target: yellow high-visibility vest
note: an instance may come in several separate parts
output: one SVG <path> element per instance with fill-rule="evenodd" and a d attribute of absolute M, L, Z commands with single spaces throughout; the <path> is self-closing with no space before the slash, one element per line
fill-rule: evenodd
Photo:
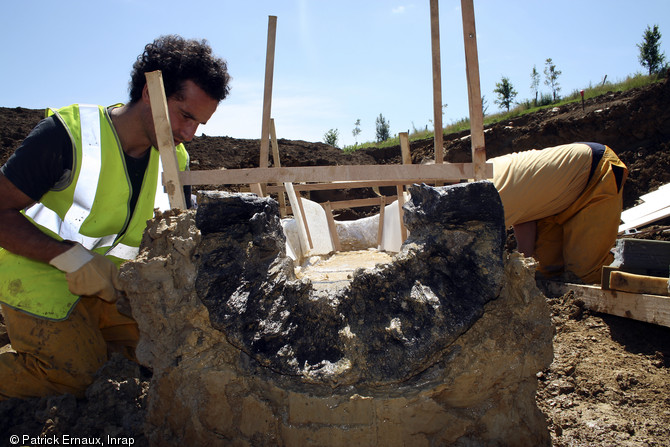
<path fill-rule="evenodd" d="M 148 163 L 135 209 L 131 216 L 130 203 L 132 186 L 127 172 L 124 154 L 106 107 L 74 104 L 54 111 L 48 109 L 47 114 L 54 114 L 65 126 L 72 141 L 74 166 L 66 185 L 48 192 L 35 204 L 24 211 L 25 216 L 43 232 L 59 240 L 67 239 L 80 243 L 88 249 L 105 255 L 118 265 L 136 256 L 147 221 L 153 217 L 154 209 L 169 210 L 169 198 L 160 183 L 162 167 L 158 150 L 151 147 Z M 0 249 L 0 302 L 37 316 L 55 320 L 65 319 L 80 297 L 69 292 L 64 273 L 46 263 L 32 260 Z M 188 169 L 188 154 L 182 144 L 176 148 L 180 169 Z"/>

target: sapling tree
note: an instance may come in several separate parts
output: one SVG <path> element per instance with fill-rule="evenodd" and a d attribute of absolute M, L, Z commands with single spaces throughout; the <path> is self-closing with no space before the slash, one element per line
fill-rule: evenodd
<path fill-rule="evenodd" d="M 389 122 L 385 119 L 381 113 L 376 119 L 376 136 L 377 142 L 382 142 L 387 140 L 390 136 L 390 126 Z"/>
<path fill-rule="evenodd" d="M 553 102 L 556 102 L 558 98 L 558 93 L 561 89 L 561 88 L 558 82 L 558 77 L 563 73 L 557 69 L 551 58 L 547 58 L 545 62 L 545 67 L 544 71 L 545 77 L 545 84 L 550 87 L 552 92 Z"/>
<path fill-rule="evenodd" d="M 660 44 L 661 34 L 658 28 L 658 25 L 654 25 L 652 28 L 648 25 L 643 36 L 643 42 L 637 45 L 639 52 L 639 61 L 642 66 L 647 68 L 649 75 L 660 73 L 664 69 L 665 54 L 660 51 Z"/>
<path fill-rule="evenodd" d="M 337 142 L 339 137 L 339 133 L 338 129 L 329 129 L 324 135 L 324 143 L 325 143 L 337 148 L 338 147 Z"/>
<path fill-rule="evenodd" d="M 360 126 L 361 122 L 360 118 L 356 120 L 354 129 L 352 130 L 352 134 L 355 139 L 355 144 L 357 147 L 357 136 L 361 133 L 361 129 Z"/>
<path fill-rule="evenodd" d="M 540 79 L 540 75 L 536 68 L 534 64 L 533 69 L 531 75 L 531 90 L 534 94 L 535 98 L 534 99 L 534 106 L 537 106 L 538 100 L 539 87 Z"/>
<path fill-rule="evenodd" d="M 493 102 L 505 107 L 508 112 L 513 101 L 517 94 L 517 92 L 509 80 L 509 78 L 503 76 L 500 82 L 496 83 L 496 88 L 493 92 L 497 94 L 497 99 Z"/>

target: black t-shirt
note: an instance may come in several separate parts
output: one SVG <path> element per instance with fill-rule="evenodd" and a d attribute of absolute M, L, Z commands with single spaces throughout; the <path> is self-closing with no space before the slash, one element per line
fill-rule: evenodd
<path fill-rule="evenodd" d="M 21 191 L 35 201 L 39 201 L 44 194 L 51 190 L 58 190 L 66 187 L 73 168 L 73 149 L 71 140 L 66 129 L 61 121 L 53 115 L 42 120 L 30 133 L 21 145 L 0 169 L 2 173 Z M 135 208 L 150 155 L 149 150 L 142 158 L 135 158 L 124 154 L 128 174 L 132 185 L 131 210 Z M 191 186 L 185 186 L 184 190 L 187 207 L 191 208 Z"/>

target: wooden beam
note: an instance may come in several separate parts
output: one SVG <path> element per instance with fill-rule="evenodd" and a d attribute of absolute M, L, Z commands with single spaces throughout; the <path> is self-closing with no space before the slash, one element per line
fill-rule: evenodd
<path fill-rule="evenodd" d="M 255 194 L 260 197 L 264 197 L 265 195 L 263 191 L 262 186 L 260 183 L 249 184 L 251 192 Z"/>
<path fill-rule="evenodd" d="M 402 185 L 398 185 L 397 188 L 398 212 L 400 225 L 401 239 L 401 243 L 404 243 L 407 238 L 407 229 L 404 224 L 404 213 L 403 206 L 405 202 L 404 197 L 404 190 Z"/>
<path fill-rule="evenodd" d="M 401 150 L 402 162 L 404 164 L 412 164 L 409 140 L 409 136 L 407 132 L 401 132 L 397 135 L 399 135 L 400 146 Z M 407 188 L 411 184 L 406 184 Z"/>
<path fill-rule="evenodd" d="M 291 204 L 292 212 L 298 226 L 298 236 L 300 241 L 301 251 L 304 253 L 311 249 L 311 245 L 308 234 L 306 219 L 300 201 L 299 195 L 295 192 L 291 183 L 285 183 L 285 188 Z"/>
<path fill-rule="evenodd" d="M 641 275 L 619 271 L 613 271 L 610 273 L 609 288 L 612 289 L 626 292 L 668 296 L 669 294 L 669 287 L 668 278 L 664 278 L 645 275 Z"/>
<path fill-rule="evenodd" d="M 403 164 L 412 164 L 409 140 L 409 136 L 407 132 L 401 132 L 398 134 L 399 138 L 401 151 L 402 161 Z"/>
<path fill-rule="evenodd" d="M 378 187 L 404 185 L 406 184 L 421 183 L 431 184 L 436 182 L 423 178 L 416 178 L 418 179 L 396 180 L 362 181 L 348 182 L 316 183 L 295 184 L 294 187 L 295 191 L 331 190 L 338 189 L 349 189 Z M 281 186 L 268 186 L 266 191 L 276 194 Z"/>
<path fill-rule="evenodd" d="M 273 80 L 273 75 L 275 51 L 277 16 L 269 16 L 268 21 L 268 30 L 266 55 L 265 76 L 262 123 L 261 136 L 261 142 L 259 166 L 263 168 L 268 166 L 270 128 L 271 108 Z"/>
<path fill-rule="evenodd" d="M 466 63 L 466 70 L 468 87 L 471 134 L 472 162 L 475 167 L 474 179 L 479 180 L 488 178 L 485 168 L 486 159 L 485 146 L 485 140 L 483 126 L 483 117 L 482 100 L 480 86 L 475 20 L 473 0 L 461 0 Z"/>
<path fill-rule="evenodd" d="M 670 327 L 670 297 L 646 294 L 637 294 L 612 290 L 602 290 L 599 286 L 564 283 L 553 281 L 544 281 L 543 285 L 547 293 L 554 296 L 559 296 L 571 291 L 584 302 L 585 307 L 593 311 L 604 313 Z"/>
<path fill-rule="evenodd" d="M 281 167 L 280 157 L 278 144 L 276 136 L 276 132 L 274 119 L 270 119 L 270 133 L 271 143 L 273 158 L 273 165 L 276 167 Z M 286 197 L 285 196 L 283 186 L 277 193 L 278 195 L 278 199 L 280 206 L 280 217 L 286 217 L 287 213 Z"/>
<path fill-rule="evenodd" d="M 259 167 L 268 167 L 269 155 L 269 143 L 272 91 L 274 62 L 276 31 L 276 26 L 277 20 L 276 16 L 268 16 L 268 30 L 266 56 L 265 78 L 264 93 L 262 116 L 262 125 L 260 143 L 260 152 Z M 259 184 L 251 189 L 261 197 L 265 196 L 266 184 Z"/>
<path fill-rule="evenodd" d="M 439 20 L 439 9 L 438 0 L 430 0 L 431 30 L 432 66 L 433 86 L 434 129 L 434 142 L 435 164 L 441 164 L 444 158 L 443 149 L 442 103 L 441 74 L 440 45 Z"/>
<path fill-rule="evenodd" d="M 647 225 L 665 217 L 670 216 L 670 182 L 661 186 L 656 190 L 640 196 L 639 201 L 643 202 L 636 206 L 623 211 L 621 214 L 621 221 L 623 222 L 618 229 L 619 234 L 623 233 L 626 231 Z"/>
<path fill-rule="evenodd" d="M 379 221 L 377 239 L 377 245 L 378 249 L 381 249 L 383 235 L 384 219 L 385 210 L 386 202 L 385 196 L 380 196 L 380 206 Z"/>
<path fill-rule="evenodd" d="M 356 165 L 297 167 L 257 168 L 215 170 L 182 171 L 178 174 L 183 185 L 232 184 L 322 182 L 325 178 L 335 182 L 342 181 L 346 182 L 361 181 L 385 181 L 391 179 L 403 184 L 408 183 L 416 178 L 428 182 L 435 181 L 456 182 L 474 177 L 473 165 L 469 163 L 444 163 L 432 165 Z M 492 164 L 486 163 L 487 176 L 493 174 Z M 333 183 L 332 189 L 338 189 L 337 183 Z"/>
<path fill-rule="evenodd" d="M 339 201 L 330 202 L 332 209 L 338 209 L 353 208 L 371 206 L 377 206 L 382 203 L 382 199 L 386 202 L 391 202 L 397 200 L 397 196 L 380 196 L 371 198 L 355 199 Z"/>
<path fill-rule="evenodd" d="M 163 184 L 166 189 L 169 198 L 170 208 L 186 209 L 186 203 L 183 189 L 179 173 L 179 168 L 168 111 L 162 75 L 163 74 L 159 71 L 145 73 L 148 89 L 158 148 L 163 168 Z"/>
<path fill-rule="evenodd" d="M 308 244 L 311 251 L 314 247 L 310 232 L 307 218 L 305 213 L 304 208 L 302 201 L 302 196 L 297 192 L 296 196 L 301 215 L 303 216 L 303 221 L 304 227 L 307 237 Z"/>
<path fill-rule="evenodd" d="M 331 239 L 332 244 L 335 251 L 341 251 L 341 247 L 339 237 L 337 233 L 337 230 L 330 202 L 327 202 L 321 205 L 325 209 L 328 224 L 329 232 Z"/>

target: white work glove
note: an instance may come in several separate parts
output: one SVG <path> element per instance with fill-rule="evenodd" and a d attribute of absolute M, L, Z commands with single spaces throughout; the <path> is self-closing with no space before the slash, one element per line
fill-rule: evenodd
<path fill-rule="evenodd" d="M 114 303 L 117 299 L 118 270 L 115 264 L 104 256 L 89 250 L 77 243 L 65 252 L 53 258 L 49 263 L 53 266 L 66 273 L 70 293 L 81 296 L 96 296 L 107 302 Z"/>

